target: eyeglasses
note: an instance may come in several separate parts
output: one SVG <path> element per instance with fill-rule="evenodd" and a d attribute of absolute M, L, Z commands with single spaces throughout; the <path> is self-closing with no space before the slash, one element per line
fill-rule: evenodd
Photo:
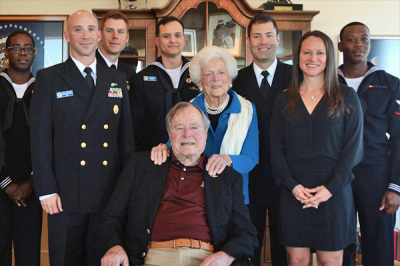
<path fill-rule="evenodd" d="M 24 51 L 26 55 L 27 54 L 29 55 L 33 53 L 36 49 L 32 47 L 27 47 L 13 46 L 9 46 L 11 47 L 7 47 L 7 49 L 12 51 L 15 54 L 19 54 L 23 51 Z"/>

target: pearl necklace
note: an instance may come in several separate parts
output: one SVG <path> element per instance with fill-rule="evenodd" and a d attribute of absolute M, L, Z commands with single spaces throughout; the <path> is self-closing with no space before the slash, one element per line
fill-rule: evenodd
<path fill-rule="evenodd" d="M 214 115 L 220 114 L 226 107 L 228 104 L 230 99 L 230 95 L 228 94 L 225 101 L 219 107 L 215 108 L 211 108 L 208 104 L 206 100 L 206 98 L 204 98 L 204 103 L 206 108 L 206 112 L 209 114 Z"/>

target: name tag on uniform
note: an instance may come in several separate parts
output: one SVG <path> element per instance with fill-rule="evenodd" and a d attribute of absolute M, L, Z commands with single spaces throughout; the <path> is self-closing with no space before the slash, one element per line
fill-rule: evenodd
<path fill-rule="evenodd" d="M 369 85 L 369 88 L 378 88 L 379 90 L 379 88 L 383 89 L 388 88 L 388 86 L 382 85 Z"/>
<path fill-rule="evenodd" d="M 122 89 L 120 88 L 110 88 L 108 93 L 108 97 L 113 98 L 123 98 Z"/>
<path fill-rule="evenodd" d="M 157 77 L 155 76 L 144 76 L 143 79 L 145 81 L 157 81 Z"/>
<path fill-rule="evenodd" d="M 71 90 L 67 91 L 57 92 L 56 95 L 58 99 L 68 97 L 72 97 L 73 95 L 73 90 Z"/>

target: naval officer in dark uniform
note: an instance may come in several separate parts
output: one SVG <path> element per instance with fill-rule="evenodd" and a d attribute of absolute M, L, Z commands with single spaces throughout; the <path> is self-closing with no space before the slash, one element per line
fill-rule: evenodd
<path fill-rule="evenodd" d="M 119 59 L 120 54 L 126 47 L 129 40 L 129 25 L 128 20 L 124 14 L 118 11 L 112 10 L 103 15 L 100 22 L 101 35 L 99 46 L 96 52 L 96 58 L 99 63 L 104 65 L 108 67 L 115 68 L 122 72 L 126 75 L 127 83 L 127 88 L 129 91 L 134 82 L 135 75 L 135 69 L 123 61 Z"/>
<path fill-rule="evenodd" d="M 400 205 L 400 80 L 381 69 L 368 61 L 368 56 L 371 50 L 372 44 L 369 28 L 361 22 L 352 22 L 343 27 L 340 33 L 339 51 L 343 52 L 343 60 L 344 64 L 339 67 L 338 72 L 339 82 L 353 88 L 358 94 L 364 114 L 364 129 L 363 133 L 364 149 L 364 155 L 362 161 L 352 170 L 355 176 L 352 185 L 355 209 L 358 214 L 361 232 L 362 264 L 366 266 L 386 266 L 393 265 L 395 213 Z M 345 249 L 343 265 L 351 265 L 355 244 Z"/>
<path fill-rule="evenodd" d="M 51 265 L 99 265 L 101 257 L 98 246 L 98 231 L 100 215 L 107 203 L 123 166 L 134 150 L 133 137 L 133 129 L 126 86 L 126 80 L 123 74 L 117 71 L 103 66 L 96 61 L 95 54 L 99 39 L 98 21 L 90 12 L 82 10 L 74 13 L 69 18 L 65 34 L 66 40 L 71 44 L 71 57 L 64 63 L 39 71 L 35 84 L 31 107 L 32 160 L 36 192 L 40 199 L 42 207 L 49 215 L 49 248 Z"/>

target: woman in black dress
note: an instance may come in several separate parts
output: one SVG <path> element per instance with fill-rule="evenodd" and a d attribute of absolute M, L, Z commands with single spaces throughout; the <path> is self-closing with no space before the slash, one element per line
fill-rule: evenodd
<path fill-rule="evenodd" d="M 329 37 L 318 30 L 304 34 L 300 41 L 295 54 L 293 76 L 291 86 L 277 97 L 273 112 L 270 130 L 271 140 L 271 155 L 274 178 L 281 187 L 280 218 L 280 240 L 286 247 L 289 257 L 289 265 L 309 265 L 310 249 L 316 249 L 318 265 L 342 265 L 343 248 L 356 241 L 356 225 L 351 186 L 353 175 L 351 169 L 362 159 L 362 112 L 359 100 L 353 89 L 339 85 L 337 78 L 333 45 Z"/>

